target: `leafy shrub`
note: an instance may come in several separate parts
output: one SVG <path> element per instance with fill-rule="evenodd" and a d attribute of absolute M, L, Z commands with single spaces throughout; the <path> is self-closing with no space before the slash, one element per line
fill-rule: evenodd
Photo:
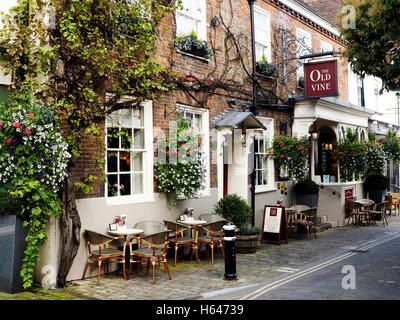
<path fill-rule="evenodd" d="M 318 194 L 319 192 L 319 187 L 317 183 L 310 179 L 305 179 L 305 180 L 298 182 L 295 186 L 295 192 L 298 194 Z"/>
<path fill-rule="evenodd" d="M 366 179 L 364 183 L 364 187 L 365 191 L 380 190 L 390 189 L 389 188 L 389 178 L 383 175 L 371 175 L 366 178 Z"/>
<path fill-rule="evenodd" d="M 273 63 L 269 63 L 266 61 L 257 61 L 256 64 L 256 70 L 258 74 L 270 77 L 277 77 L 278 75 L 278 68 Z"/>
<path fill-rule="evenodd" d="M 21 205 L 20 201 L 19 201 L 10 195 L 9 190 L 9 186 L 2 183 L 0 183 L 0 215 L 16 215 L 20 213 L 21 211 Z"/>
<path fill-rule="evenodd" d="M 252 216 L 252 208 L 248 205 L 246 201 L 239 196 L 235 194 L 228 194 L 217 202 L 214 208 L 216 214 L 218 214 L 222 216 L 226 219 L 234 224 L 238 229 L 246 231 L 249 224 L 250 224 L 250 220 Z"/>

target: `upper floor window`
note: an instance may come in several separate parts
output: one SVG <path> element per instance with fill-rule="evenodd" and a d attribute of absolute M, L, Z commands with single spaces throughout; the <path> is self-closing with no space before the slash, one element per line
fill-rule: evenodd
<path fill-rule="evenodd" d="M 254 7 L 254 12 L 255 34 L 256 57 L 256 61 L 261 61 L 264 55 L 268 62 L 271 62 L 271 50 L 270 27 L 270 13 L 258 7 Z"/>
<path fill-rule="evenodd" d="M 364 81 L 361 77 L 357 76 L 357 87 L 358 105 L 361 106 L 365 106 L 364 95 Z"/>
<path fill-rule="evenodd" d="M 176 16 L 176 32 L 177 36 L 185 36 L 190 34 L 194 31 L 200 40 L 206 40 L 206 0 L 182 0 L 182 7 L 177 9 Z"/>
<path fill-rule="evenodd" d="M 376 80 L 374 80 L 374 99 L 375 107 L 378 108 L 379 106 L 379 90 L 380 92 L 379 86 L 379 82 Z"/>
<path fill-rule="evenodd" d="M 106 192 L 107 199 L 114 199 L 118 201 L 122 199 L 131 200 L 151 200 L 153 192 L 153 172 L 152 168 L 153 164 L 152 143 L 152 111 L 151 102 L 146 102 L 135 108 L 119 110 L 115 111 L 108 116 L 106 120 L 106 173 L 107 177 Z"/>
<path fill-rule="evenodd" d="M 296 52 L 296 57 L 298 58 L 304 55 L 311 54 L 312 52 L 312 38 L 311 33 L 305 31 L 301 29 L 297 28 L 296 31 L 296 41 L 297 45 Z M 304 64 L 302 60 L 298 59 L 297 62 L 297 78 L 304 77 L 304 70 L 303 66 Z"/>

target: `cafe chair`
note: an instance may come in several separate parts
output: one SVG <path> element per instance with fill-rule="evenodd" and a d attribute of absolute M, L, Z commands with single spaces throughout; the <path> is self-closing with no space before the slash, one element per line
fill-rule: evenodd
<path fill-rule="evenodd" d="M 165 230 L 165 226 L 163 222 L 159 221 L 151 220 L 144 220 L 146 221 L 141 221 L 136 223 L 133 228 L 135 229 L 139 229 L 144 230 L 142 236 L 144 236 L 152 234 L 163 231 Z"/>
<path fill-rule="evenodd" d="M 170 230 L 160 232 L 149 235 L 136 237 L 131 238 L 129 242 L 130 250 L 130 262 L 129 266 L 128 279 L 129 279 L 132 272 L 132 266 L 135 262 L 140 264 L 142 259 L 147 260 L 147 274 L 149 274 L 149 267 L 150 263 L 152 264 L 153 274 L 153 284 L 155 284 L 155 270 L 156 262 L 164 264 L 164 270 L 168 275 L 170 280 L 172 280 L 170 273 L 166 256 L 168 247 Z M 138 242 L 138 250 L 132 250 L 132 242 L 135 238 Z"/>
<path fill-rule="evenodd" d="M 353 224 L 357 223 L 359 219 L 359 213 L 360 209 L 364 206 L 360 203 L 355 201 L 351 201 L 347 203 L 350 209 L 350 213 L 348 218 L 348 222 L 347 225 L 349 225 L 351 220 L 353 223 Z"/>
<path fill-rule="evenodd" d="M 180 223 L 176 222 L 170 221 L 165 220 L 164 222 L 167 228 L 172 231 L 169 237 L 170 244 L 174 247 L 175 253 L 174 266 L 176 266 L 178 249 L 182 247 L 182 253 L 184 253 L 184 246 L 186 245 L 191 247 L 191 251 L 190 258 L 192 258 L 193 253 L 193 249 L 195 249 L 196 255 L 196 260 L 199 264 L 198 254 L 197 239 L 198 232 L 195 228 L 189 227 Z M 190 231 L 191 235 L 187 236 L 184 232 L 188 233 Z"/>
<path fill-rule="evenodd" d="M 388 204 L 386 210 L 387 210 L 391 213 L 389 214 L 392 215 L 392 211 L 394 210 L 394 215 L 398 214 L 397 213 L 398 204 L 397 206 L 397 200 L 393 198 L 393 195 L 385 195 L 385 202 L 389 203 Z"/>
<path fill-rule="evenodd" d="M 125 264 L 125 259 L 126 241 L 124 237 L 113 237 L 92 231 L 88 230 L 85 230 L 84 233 L 87 238 L 87 243 L 89 255 L 84 271 L 82 278 L 84 280 L 89 264 L 97 262 L 98 264 L 98 276 L 97 283 L 100 284 L 101 269 L 102 261 L 106 262 L 105 266 L 106 272 L 104 273 L 109 273 L 108 264 L 109 262 L 116 263 L 123 263 L 123 276 L 126 281 Z M 109 248 L 110 243 L 117 240 L 123 240 L 123 251 L 113 248 Z M 99 248 L 95 250 L 92 250 L 92 246 Z"/>
<path fill-rule="evenodd" d="M 370 211 L 370 216 L 371 220 L 376 221 L 382 221 L 383 225 L 384 226 L 388 226 L 387 216 L 386 212 L 389 205 L 387 201 L 384 202 L 376 204 L 375 209 Z"/>
<path fill-rule="evenodd" d="M 220 221 L 208 223 L 204 225 L 200 226 L 199 234 L 197 240 L 197 241 L 200 246 L 203 244 L 210 247 L 211 251 L 211 264 L 214 264 L 214 247 L 216 246 L 220 247 L 224 256 L 225 256 L 222 239 L 223 237 L 223 227 L 226 223 L 225 219 Z"/>
<path fill-rule="evenodd" d="M 310 237 L 310 228 L 314 229 L 313 230 L 314 236 L 316 240 L 317 238 L 315 227 L 316 222 L 317 208 L 315 207 L 303 210 L 299 212 L 300 217 L 295 220 L 296 225 L 300 225 L 305 227 L 306 228 L 307 238 L 309 241 Z"/>

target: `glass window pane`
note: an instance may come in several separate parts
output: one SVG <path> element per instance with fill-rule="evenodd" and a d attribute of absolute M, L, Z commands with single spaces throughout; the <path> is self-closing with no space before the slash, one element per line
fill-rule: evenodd
<path fill-rule="evenodd" d="M 143 153 L 141 152 L 137 152 L 139 153 L 134 153 L 133 158 L 134 165 L 133 170 L 134 171 L 143 171 L 143 160 L 142 162 Z"/>
<path fill-rule="evenodd" d="M 107 172 L 117 172 L 118 170 L 118 153 L 116 152 L 107 152 Z"/>
<path fill-rule="evenodd" d="M 257 173 L 258 185 L 261 185 L 263 180 L 262 175 L 262 170 L 258 170 Z"/>
<path fill-rule="evenodd" d="M 262 165 L 263 169 L 268 169 L 268 160 L 267 156 L 263 156 L 262 159 Z"/>
<path fill-rule="evenodd" d="M 133 126 L 132 115 L 132 110 L 130 109 L 122 109 L 121 112 L 121 126 L 124 127 L 131 127 Z"/>
<path fill-rule="evenodd" d="M 260 144 L 259 149 L 260 151 L 258 152 L 263 153 L 265 152 L 264 149 L 265 151 L 264 143 L 264 139 L 260 139 L 259 142 L 260 140 Z"/>
<path fill-rule="evenodd" d="M 268 177 L 267 171 L 263 170 L 263 183 L 261 184 L 266 185 L 268 184 L 268 179 L 267 181 Z"/>
<path fill-rule="evenodd" d="M 144 120 L 143 109 L 142 107 L 138 107 L 138 108 L 133 109 L 133 126 L 136 127 L 143 127 L 144 125 Z"/>
<path fill-rule="evenodd" d="M 131 170 L 131 161 L 129 152 L 120 152 L 120 172 L 130 172 Z"/>
<path fill-rule="evenodd" d="M 131 149 L 132 135 L 132 129 L 124 128 L 122 128 L 121 131 L 121 148 L 126 149 Z"/>
<path fill-rule="evenodd" d="M 116 175 L 108 175 L 108 197 L 113 197 L 118 195 L 118 176 Z"/>
<path fill-rule="evenodd" d="M 144 129 L 134 129 L 134 149 L 144 149 Z"/>
<path fill-rule="evenodd" d="M 255 139 L 254 146 L 254 152 L 257 153 L 259 152 L 259 140 L 257 139 Z"/>
<path fill-rule="evenodd" d="M 136 194 L 142 194 L 143 192 L 143 174 L 139 173 L 140 174 L 134 174 L 134 189 L 133 193 Z"/>
<path fill-rule="evenodd" d="M 197 132 L 201 132 L 202 130 L 202 116 L 199 114 L 195 114 L 195 118 L 194 127 L 197 131 Z"/>
<path fill-rule="evenodd" d="M 119 111 L 115 111 L 109 115 L 107 119 L 107 125 L 110 127 L 114 127 L 119 125 Z"/>
<path fill-rule="evenodd" d="M 107 131 L 107 148 L 119 148 L 119 135 L 118 137 L 119 129 L 117 128 L 108 128 Z"/>
<path fill-rule="evenodd" d="M 120 192 L 121 196 L 128 195 L 132 194 L 131 193 L 131 174 L 121 174 L 120 177 Z"/>

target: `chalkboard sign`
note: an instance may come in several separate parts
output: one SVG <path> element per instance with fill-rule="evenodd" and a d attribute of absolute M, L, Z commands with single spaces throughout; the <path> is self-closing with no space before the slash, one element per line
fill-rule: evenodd
<path fill-rule="evenodd" d="M 265 205 L 264 210 L 263 222 L 262 229 L 261 240 L 261 244 L 264 240 L 273 241 L 277 241 L 279 246 L 281 238 L 284 238 L 288 244 L 287 236 L 285 207 L 281 206 Z"/>

